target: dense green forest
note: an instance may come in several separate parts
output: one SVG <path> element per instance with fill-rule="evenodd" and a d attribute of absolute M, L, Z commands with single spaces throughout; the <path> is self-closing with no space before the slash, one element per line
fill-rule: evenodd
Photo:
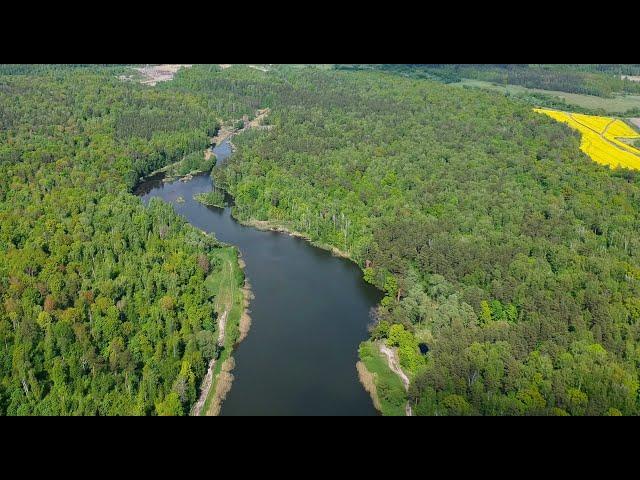
<path fill-rule="evenodd" d="M 635 172 L 614 172 L 595 164 L 579 151 L 579 135 L 533 112 L 528 105 L 488 92 L 453 89 L 438 83 L 367 72 L 327 72 L 282 69 L 273 79 L 270 120 L 276 127 L 269 132 L 253 132 L 237 139 L 238 152 L 225 169 L 214 169 L 214 177 L 235 196 L 235 215 L 241 219 L 269 220 L 305 233 L 315 242 L 332 245 L 346 252 L 364 268 L 365 278 L 387 292 L 371 335 L 388 340 L 390 325 L 398 324 L 431 348 L 421 365 L 414 355 L 406 355 L 404 365 L 413 377 L 410 396 L 417 414 L 633 414 L 639 412 L 638 391 L 639 334 L 637 231 L 640 188 Z M 404 345 L 416 343 L 402 334 Z"/>
<path fill-rule="evenodd" d="M 1 67 L 0 77 L 0 414 L 185 414 L 193 403 L 208 360 L 215 354 L 216 321 L 205 277 L 216 273 L 217 241 L 188 226 L 165 204 L 153 201 L 147 209 L 129 193 L 142 175 L 186 158 L 186 167 L 199 164 L 194 152 L 202 152 L 222 120 L 235 120 L 268 106 L 271 130 L 252 130 L 233 139 L 238 151 L 224 167 L 212 170 L 217 185 L 234 195 L 233 215 L 242 220 L 265 220 L 303 233 L 315 242 L 341 249 L 362 267 L 364 278 L 386 292 L 371 325 L 371 339 L 359 351 L 370 356 L 372 342 L 384 342 L 399 349 L 401 364 L 412 380 L 407 397 L 396 381 L 387 392 L 396 411 L 408 397 L 417 415 L 566 415 L 639 414 L 640 320 L 639 204 L 640 180 L 634 171 L 612 171 L 594 163 L 579 151 L 579 134 L 531 110 L 530 104 L 490 92 L 450 87 L 432 79 L 436 64 L 416 75 L 396 75 L 374 69 L 329 70 L 278 66 L 267 72 L 238 66 L 221 71 L 217 66 L 197 66 L 180 72 L 173 81 L 150 88 L 116 79 L 122 68 L 97 66 Z M 590 76 L 614 78 L 610 71 L 585 68 L 556 69 L 556 86 L 570 81 L 603 95 L 619 90 Z M 486 67 L 487 79 L 505 69 Z M 530 76 L 545 82 L 545 67 Z M 426 356 L 417 351 L 419 341 L 429 346 Z M 509 68 L 510 80 L 526 67 Z"/>
<path fill-rule="evenodd" d="M 205 286 L 205 277 L 218 274 L 218 242 L 186 224 L 167 204 L 153 200 L 147 209 L 129 192 L 142 175 L 181 159 L 192 162 L 202 155 L 220 121 L 237 109 L 248 110 L 247 101 L 226 92 L 223 99 L 212 106 L 208 98 L 165 88 L 150 88 L 116 79 L 121 67 L 81 66 L 4 66 L 0 72 L 0 414 L 18 415 L 135 414 L 186 414 L 194 401 L 209 360 L 216 352 L 216 322 L 212 296 Z"/>

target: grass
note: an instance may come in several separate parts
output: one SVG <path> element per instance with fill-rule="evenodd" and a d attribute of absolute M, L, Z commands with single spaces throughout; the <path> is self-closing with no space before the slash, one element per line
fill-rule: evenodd
<path fill-rule="evenodd" d="M 467 86 L 499 91 L 505 93 L 515 94 L 526 93 L 536 93 L 550 95 L 562 98 L 567 104 L 594 110 L 601 109 L 608 113 L 615 114 L 623 113 L 634 108 L 640 108 L 640 95 L 622 95 L 611 98 L 605 98 L 596 96 L 541 89 L 529 88 L 518 85 L 498 85 L 490 82 L 472 79 L 463 79 L 462 82 L 449 84 L 460 87 Z"/>
<path fill-rule="evenodd" d="M 622 120 L 610 117 L 587 115 L 547 109 L 533 109 L 537 112 L 545 114 L 560 122 L 567 124 L 572 128 L 579 131 L 582 135 L 580 149 L 596 162 L 614 168 L 619 167 L 640 170 L 640 150 L 620 140 L 634 141 L 640 139 L 640 135 Z"/>
<path fill-rule="evenodd" d="M 386 416 L 405 416 L 405 406 L 407 399 L 407 395 L 401 380 L 388 366 L 386 359 L 374 343 L 367 341 L 360 344 L 359 353 L 360 360 L 365 366 L 367 371 L 372 375 L 375 386 L 375 394 L 378 401 L 376 407 L 380 409 L 382 414 Z M 370 386 L 365 385 L 365 388 L 370 388 Z"/>
<path fill-rule="evenodd" d="M 229 361 L 240 334 L 239 327 L 240 319 L 244 309 L 244 299 L 242 288 L 244 281 L 244 274 L 239 265 L 238 253 L 235 247 L 225 247 L 217 250 L 213 259 L 217 260 L 217 265 L 207 277 L 204 283 L 215 298 L 215 309 L 219 316 L 228 310 L 225 332 L 224 346 L 214 368 L 212 385 L 200 415 L 206 415 L 211 408 L 217 387 L 219 376 L 224 364 Z"/>

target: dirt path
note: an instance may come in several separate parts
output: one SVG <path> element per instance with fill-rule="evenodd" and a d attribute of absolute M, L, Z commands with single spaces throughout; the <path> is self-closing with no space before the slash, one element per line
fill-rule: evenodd
<path fill-rule="evenodd" d="M 262 120 L 270 113 L 270 109 L 261 109 L 256 112 L 256 117 L 245 124 L 244 128 L 238 130 L 228 125 L 222 125 L 215 136 L 210 138 L 211 146 L 205 150 L 204 155 L 206 161 L 210 160 L 213 155 L 213 148 L 228 139 L 235 135 L 243 132 L 249 129 L 257 128 L 260 129 L 269 129 L 273 127 L 270 125 L 261 125 Z M 231 145 L 232 149 L 235 149 L 232 143 Z"/>
<path fill-rule="evenodd" d="M 236 129 L 229 125 L 222 125 L 215 136 L 210 139 L 212 146 L 205 151 L 205 158 L 208 160 L 213 153 L 212 148 L 238 134 L 254 128 L 267 130 L 272 128 L 272 125 L 263 125 L 261 124 L 263 120 L 270 112 L 269 108 L 257 110 L 255 117 L 253 120 L 245 122 L 244 126 L 240 129 Z"/>
<path fill-rule="evenodd" d="M 613 124 L 616 122 L 616 119 L 614 118 L 606 125 L 601 135 L 603 137 L 605 136 L 608 130 L 611 126 Z"/>
<path fill-rule="evenodd" d="M 226 329 L 226 325 L 229 313 L 233 307 L 235 299 L 235 290 L 232 288 L 216 295 L 215 310 L 218 311 L 224 310 L 218 321 L 218 329 L 219 333 L 217 343 L 219 347 L 224 347 L 225 343 Z M 216 362 L 213 358 L 210 363 L 208 371 L 202 384 L 200 396 L 192 411 L 192 416 L 199 416 L 210 394 L 213 380 L 213 372 L 215 368 Z M 232 285 L 231 278 L 233 274 L 233 266 L 231 261 L 227 261 L 221 273 L 222 278 L 222 282 Z M 218 385 L 225 367 L 223 362 L 221 373 L 218 374 Z M 212 406 L 204 415 L 211 415 Z M 220 405 L 218 405 L 212 410 L 219 411 Z M 223 382 L 227 384 L 226 389 L 230 388 L 230 382 Z M 217 386 L 216 391 L 221 387 Z M 213 394 L 221 393 L 217 391 Z M 214 403 L 216 402 L 214 397 Z"/>
<path fill-rule="evenodd" d="M 610 139 L 606 137 L 606 134 L 611 125 L 616 122 L 617 119 L 612 119 L 612 121 L 607 124 L 602 132 L 596 130 L 590 126 L 582 122 L 575 118 L 573 114 L 569 114 L 569 116 L 572 120 L 595 133 L 600 136 L 602 140 L 614 147 L 620 150 L 625 151 L 634 155 L 638 156 L 637 152 L 632 148 L 634 147 L 629 148 L 629 146 L 624 146 L 611 141 Z M 619 140 L 620 137 L 616 138 Z"/>
<path fill-rule="evenodd" d="M 400 366 L 396 351 L 383 343 L 380 343 L 380 352 L 384 354 L 387 358 L 389 368 L 395 373 L 399 376 L 407 392 L 409 388 L 410 381 L 406 374 L 402 370 Z M 406 416 L 412 416 L 412 409 L 409 401 L 405 406 L 405 410 Z"/>
<path fill-rule="evenodd" d="M 248 123 L 243 130 L 253 128 L 268 128 L 272 126 L 266 126 L 261 124 L 262 120 L 270 113 L 270 108 L 264 108 L 266 109 L 261 109 L 256 112 L 255 118 Z"/>
<path fill-rule="evenodd" d="M 193 408 L 191 415 L 194 416 L 200 416 L 203 407 L 209 394 L 212 385 L 214 368 L 215 369 L 216 360 L 215 358 L 210 361 L 207 373 L 202 383 L 200 396 Z M 220 318 L 219 323 L 219 328 L 218 345 L 223 347 L 224 343 L 226 322 L 228 311 L 225 311 Z"/>

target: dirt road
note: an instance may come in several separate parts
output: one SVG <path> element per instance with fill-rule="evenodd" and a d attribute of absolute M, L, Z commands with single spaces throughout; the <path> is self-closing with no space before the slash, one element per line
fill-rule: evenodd
<path fill-rule="evenodd" d="M 191 415 L 196 416 L 200 415 L 211 388 L 213 377 L 213 373 L 216 362 L 215 358 L 210 361 L 207 373 L 202 383 L 200 396 L 193 408 Z M 223 347 L 224 343 L 226 323 L 228 311 L 225 311 L 222 315 L 219 321 L 219 328 L 218 345 Z"/>
<path fill-rule="evenodd" d="M 592 127 L 582 122 L 576 118 L 573 114 L 569 114 L 569 116 L 572 120 L 595 133 L 600 136 L 602 140 L 614 147 L 632 154 L 638 156 L 636 149 L 623 145 L 612 142 L 606 135 L 607 132 L 611 125 L 617 121 L 614 117 L 606 126 L 602 132 L 600 132 Z M 620 136 L 616 139 L 620 140 Z"/>
<path fill-rule="evenodd" d="M 389 368 L 395 373 L 399 376 L 407 392 L 409 388 L 410 381 L 406 374 L 402 370 L 400 366 L 399 360 L 397 356 L 397 352 L 383 343 L 380 343 L 380 352 L 384 354 L 387 358 Z M 406 416 L 412 416 L 412 409 L 409 401 L 405 406 L 405 410 Z"/>

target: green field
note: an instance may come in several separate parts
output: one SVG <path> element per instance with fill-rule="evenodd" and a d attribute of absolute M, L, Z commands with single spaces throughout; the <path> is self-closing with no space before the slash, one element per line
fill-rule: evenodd
<path fill-rule="evenodd" d="M 222 365 L 233 353 L 233 348 L 239 337 L 239 323 L 243 308 L 243 295 L 241 290 L 244 280 L 244 272 L 239 268 L 237 250 L 233 247 L 219 249 L 216 253 L 218 265 L 205 280 L 207 288 L 215 298 L 214 303 L 219 319 L 225 310 L 229 310 L 226 326 L 224 346 L 214 368 L 214 374 L 210 391 L 200 414 L 204 416 L 209 411 L 216 389 L 216 384 Z"/>
<path fill-rule="evenodd" d="M 460 87 L 464 86 L 481 88 L 513 94 L 528 93 L 533 93 L 544 94 L 559 97 L 569 104 L 584 108 L 593 109 L 602 109 L 609 113 L 623 113 L 633 108 L 640 108 L 640 96 L 634 95 L 619 96 L 612 98 L 607 98 L 595 96 L 540 89 L 529 88 L 518 85 L 499 85 L 485 81 L 470 79 L 465 79 L 461 82 L 449 85 Z"/>

